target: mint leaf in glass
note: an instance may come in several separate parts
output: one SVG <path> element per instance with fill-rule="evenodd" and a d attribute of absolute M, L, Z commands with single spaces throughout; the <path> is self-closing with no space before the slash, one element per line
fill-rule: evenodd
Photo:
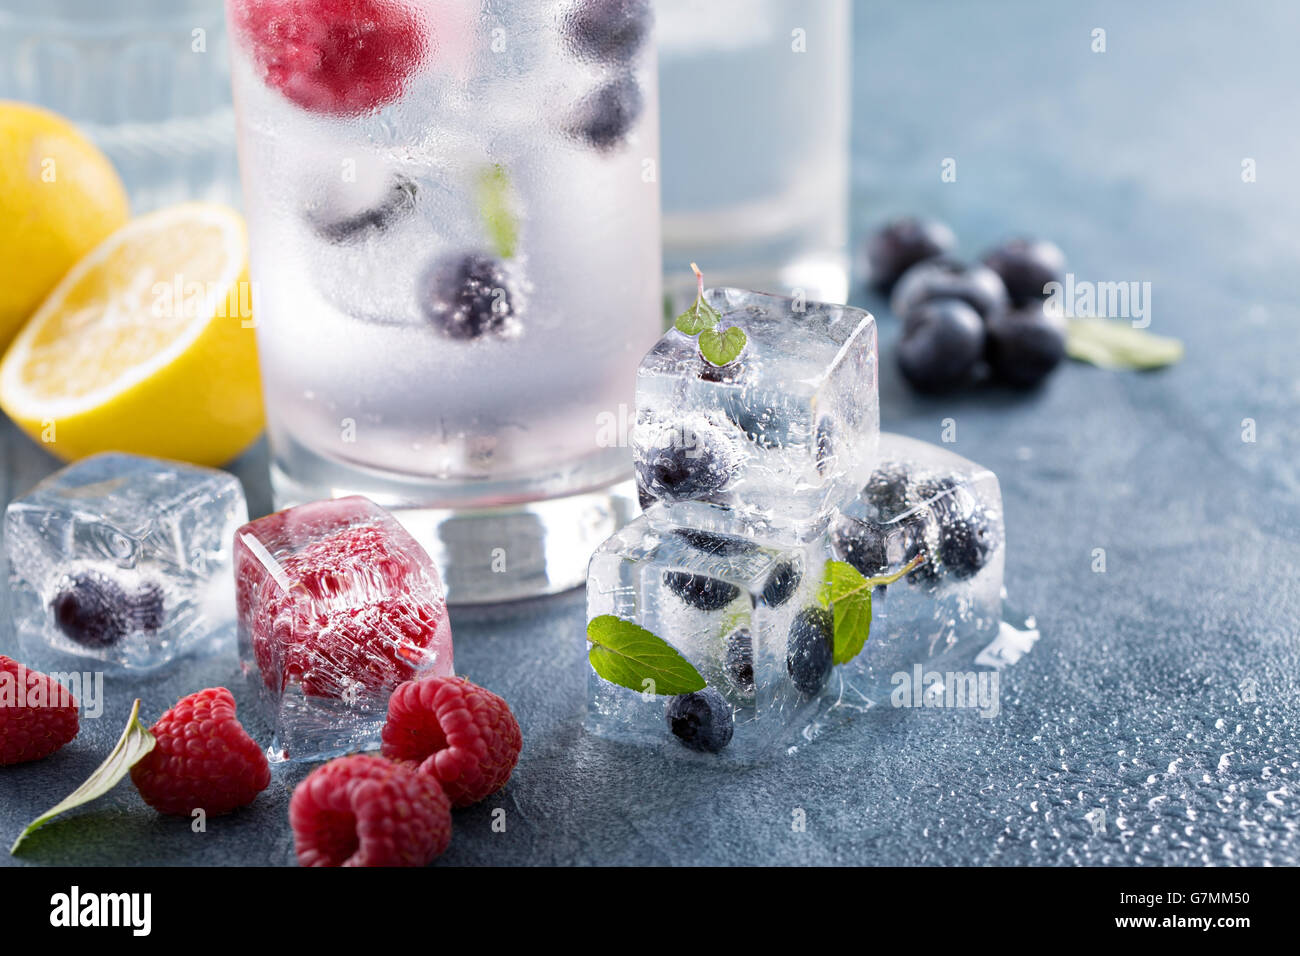
<path fill-rule="evenodd" d="M 517 250 L 519 228 L 512 197 L 510 181 L 504 167 L 499 164 L 494 164 L 483 169 L 479 176 L 477 198 L 480 214 L 495 252 L 501 259 L 512 259 Z"/>

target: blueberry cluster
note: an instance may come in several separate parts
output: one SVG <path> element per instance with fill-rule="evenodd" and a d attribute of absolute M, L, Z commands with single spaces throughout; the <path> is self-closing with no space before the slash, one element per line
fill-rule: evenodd
<path fill-rule="evenodd" d="M 988 563 L 1001 541 L 1001 522 L 985 508 L 976 495 L 954 475 L 924 472 L 910 473 L 899 463 L 884 463 L 873 474 L 860 496 L 867 510 L 865 517 L 840 520 L 832 531 L 832 547 L 838 556 L 869 578 L 924 554 L 925 560 L 906 577 L 910 584 L 934 588 L 946 579 L 967 580 L 979 573 Z"/>
<path fill-rule="evenodd" d="M 1055 244 L 1043 239 L 1012 239 L 988 251 L 978 263 L 969 264 L 951 257 L 957 239 L 950 228 L 939 221 L 908 218 L 893 221 L 868 238 L 863 250 L 870 284 L 881 294 L 890 294 L 890 309 L 904 321 L 897 356 L 903 374 L 916 389 L 930 392 L 947 390 L 991 377 L 1013 386 L 1030 387 L 1040 383 L 1065 357 L 1065 320 L 1044 308 L 1048 283 L 1064 281 L 1065 256 Z"/>

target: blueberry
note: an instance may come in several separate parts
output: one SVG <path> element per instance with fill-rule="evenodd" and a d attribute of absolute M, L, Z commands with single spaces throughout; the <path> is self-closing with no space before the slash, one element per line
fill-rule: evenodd
<path fill-rule="evenodd" d="M 718 691 L 710 686 L 700 691 L 674 696 L 666 708 L 666 719 L 671 732 L 686 746 L 694 750 L 713 753 L 719 752 L 731 741 L 734 731 L 734 721 L 730 705 Z"/>
<path fill-rule="evenodd" d="M 421 280 L 423 312 L 439 332 L 452 339 L 465 340 L 476 339 L 486 334 L 507 335 L 515 328 L 518 302 L 504 264 L 501 260 L 480 251 L 445 258 L 434 263 Z"/>
<path fill-rule="evenodd" d="M 1040 303 L 1034 303 L 1024 308 L 996 317 L 988 323 L 987 356 L 994 373 L 1002 380 L 1014 386 L 1027 388 L 1036 385 L 1052 372 L 1065 356 L 1066 338 L 1066 323 L 1063 317 L 1049 314 Z"/>
<path fill-rule="evenodd" d="M 998 537 L 986 512 L 978 508 L 975 512 L 955 521 L 945 523 L 940 529 L 939 555 L 943 572 L 959 579 L 968 579 L 978 573 L 988 562 L 998 543 Z"/>
<path fill-rule="evenodd" d="M 716 611 L 726 606 L 740 594 L 740 589 L 736 586 L 724 581 L 704 575 L 678 571 L 664 571 L 663 582 L 669 589 L 686 603 L 695 608 L 706 611 Z"/>
<path fill-rule="evenodd" d="M 788 602 L 798 589 L 803 577 L 801 569 L 792 561 L 781 561 L 770 574 L 761 593 L 762 602 L 771 608 L 779 607 Z"/>
<path fill-rule="evenodd" d="M 988 251 L 981 260 L 1001 277 L 1013 303 L 1018 306 L 1041 301 L 1048 295 L 1043 288 L 1050 282 L 1064 283 L 1066 262 L 1064 252 L 1049 240 L 1017 238 L 1008 241 Z"/>
<path fill-rule="evenodd" d="M 965 301 L 986 321 L 1009 309 L 1009 296 L 1001 278 L 991 269 L 981 264 L 969 265 L 946 258 L 939 258 L 920 263 L 907 271 L 895 286 L 891 299 L 891 310 L 900 318 L 905 320 L 924 302 L 942 298 L 955 298 Z"/>
<path fill-rule="evenodd" d="M 601 151 L 607 151 L 619 145 L 642 113 L 644 106 L 643 97 L 639 86 L 632 76 L 623 76 L 603 84 L 585 96 L 577 105 L 569 131 L 580 140 Z"/>
<path fill-rule="evenodd" d="M 965 302 L 953 297 L 922 302 L 905 319 L 902 337 L 897 347 L 899 367 L 909 382 L 919 390 L 937 392 L 971 381 L 983 355 L 985 344 L 985 328 L 977 312 Z"/>
<path fill-rule="evenodd" d="M 742 694 L 750 695 L 754 692 L 755 686 L 753 664 L 753 650 L 751 633 L 747 627 L 740 627 L 728 634 L 725 640 L 724 670 L 729 682 Z"/>
<path fill-rule="evenodd" d="M 787 642 L 787 669 L 796 687 L 808 697 L 818 693 L 825 684 L 832 668 L 833 652 L 833 618 L 830 611 L 820 607 L 809 607 L 800 611 L 791 624 Z"/>
<path fill-rule="evenodd" d="M 956 245 L 955 233 L 944 223 L 936 220 L 907 217 L 890 222 L 868 238 L 865 247 L 866 268 L 870 284 L 879 291 L 888 293 L 903 273 L 917 263 L 949 253 Z"/>
<path fill-rule="evenodd" d="M 630 61 L 645 42 L 651 27 L 650 0 L 581 0 L 566 13 L 563 31 L 570 48 L 580 57 L 609 63 L 624 64 Z"/>
<path fill-rule="evenodd" d="M 843 518 L 832 531 L 832 543 L 837 557 L 851 565 L 865 577 L 869 578 L 878 575 L 888 568 L 887 534 L 884 528 L 876 522 Z"/>
<path fill-rule="evenodd" d="M 367 208 L 346 212 L 333 208 L 314 208 L 308 212 L 308 218 L 316 232 L 327 241 L 334 243 L 347 243 L 362 239 L 369 235 L 383 231 L 416 208 L 417 185 L 407 177 L 398 175 L 394 177 L 387 190 L 376 204 Z"/>
<path fill-rule="evenodd" d="M 701 424 L 681 428 L 661 428 L 652 437 L 647 447 L 638 445 L 636 459 L 638 487 L 656 500 L 673 501 L 703 500 L 724 489 L 731 481 L 737 466 L 725 437 L 711 426 Z"/>
<path fill-rule="evenodd" d="M 72 641 L 89 648 L 105 648 L 115 644 L 134 631 L 156 631 L 163 624 L 163 591 L 156 583 L 147 583 L 135 592 L 130 593 L 114 580 L 94 571 L 83 571 L 70 576 L 53 599 L 50 606 L 56 625 Z"/>
<path fill-rule="evenodd" d="M 897 463 L 888 463 L 876 469 L 869 478 L 861 494 L 862 499 L 874 508 L 877 516 L 881 521 L 888 521 L 912 506 L 909 497 L 909 476 L 905 467 Z"/>
<path fill-rule="evenodd" d="M 677 528 L 673 533 L 701 552 L 721 556 L 730 556 L 752 553 L 758 549 L 755 544 L 742 538 L 693 529 Z"/>

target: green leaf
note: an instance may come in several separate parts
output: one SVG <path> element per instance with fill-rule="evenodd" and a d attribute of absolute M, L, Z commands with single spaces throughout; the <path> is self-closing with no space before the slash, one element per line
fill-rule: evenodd
<path fill-rule="evenodd" d="M 1182 359 L 1184 352 L 1182 343 L 1177 339 L 1155 335 L 1133 327 L 1130 322 L 1095 318 L 1076 318 L 1069 321 L 1067 332 L 1066 352 L 1072 358 L 1093 364 L 1103 368 L 1119 370 L 1141 370 L 1157 368 L 1172 364 Z"/>
<path fill-rule="evenodd" d="M 80 787 L 62 801 L 31 822 L 21 833 L 11 848 L 11 854 L 15 854 L 27 837 L 54 817 L 92 801 L 109 792 L 123 779 L 134 765 L 154 748 L 156 742 L 154 736 L 139 721 L 140 700 L 136 699 L 127 726 L 114 749 L 105 760 Z"/>
<path fill-rule="evenodd" d="M 895 583 L 925 560 L 925 555 L 918 555 L 900 570 L 868 579 L 849 563 L 833 560 L 827 560 L 822 584 L 818 596 L 821 604 L 833 610 L 833 665 L 839 665 L 850 661 L 862 651 L 869 637 L 872 617 L 872 591 L 875 587 Z"/>
<path fill-rule="evenodd" d="M 493 164 L 482 171 L 479 178 L 477 194 L 479 210 L 495 252 L 503 259 L 513 258 L 517 249 L 518 239 L 518 222 L 513 207 L 509 177 L 501 164 Z"/>
<path fill-rule="evenodd" d="M 674 695 L 702 690 L 707 684 L 697 670 L 669 644 L 646 629 L 612 615 L 602 615 L 591 620 L 587 627 L 587 636 L 592 645 L 589 651 L 589 662 L 598 675 L 612 683 L 640 692 L 646 692 L 645 680 L 653 681 L 653 694 Z"/>
<path fill-rule="evenodd" d="M 694 336 L 714 327 L 721 319 L 721 314 L 705 302 L 702 297 L 697 296 L 693 304 L 680 314 L 674 322 L 674 326 L 685 335 Z"/>
<path fill-rule="evenodd" d="M 721 331 L 715 328 L 707 329 L 700 333 L 698 342 L 701 356 L 711 364 L 720 367 L 725 366 L 735 361 L 741 354 L 747 343 L 747 335 L 739 328 L 733 326 Z"/>

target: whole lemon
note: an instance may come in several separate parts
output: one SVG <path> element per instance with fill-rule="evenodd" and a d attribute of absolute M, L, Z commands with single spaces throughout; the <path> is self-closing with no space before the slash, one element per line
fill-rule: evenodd
<path fill-rule="evenodd" d="M 127 196 L 121 180 L 106 157 L 68 121 L 48 111 L 25 104 L 0 100 L 0 352 L 70 267 L 127 220 L 129 212 Z"/>

